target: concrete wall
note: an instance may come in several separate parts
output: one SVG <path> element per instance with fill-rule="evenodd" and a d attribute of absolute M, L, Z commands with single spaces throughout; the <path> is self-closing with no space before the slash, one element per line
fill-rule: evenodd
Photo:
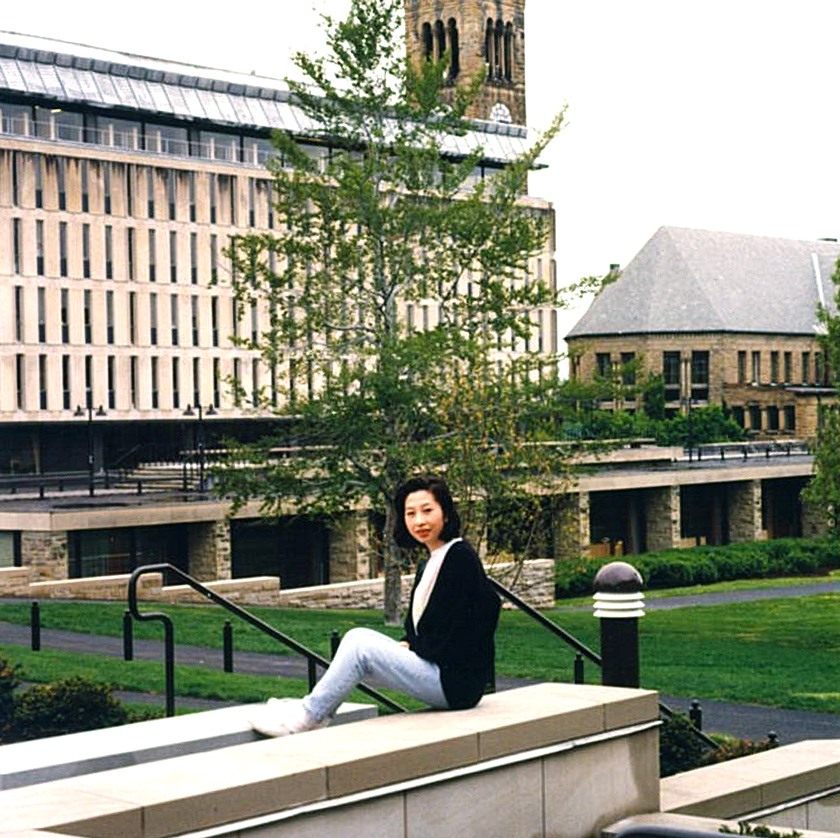
<path fill-rule="evenodd" d="M 588 838 L 613 821 L 659 809 L 657 696 L 649 691 L 563 684 L 541 684 L 486 696 L 476 708 L 466 711 L 395 714 L 283 738 L 236 745 L 209 753 L 195 754 L 0 792 L 3 830 L 52 830 L 67 835 L 161 838 L 229 824 L 216 835 L 259 836 L 322 836 L 399 838 L 454 835 L 488 838 L 504 835 Z"/>

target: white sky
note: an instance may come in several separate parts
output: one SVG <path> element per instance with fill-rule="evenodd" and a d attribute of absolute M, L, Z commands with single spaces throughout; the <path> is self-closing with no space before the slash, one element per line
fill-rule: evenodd
<path fill-rule="evenodd" d="M 526 68 L 529 124 L 538 129 L 547 125 L 552 114 L 568 102 L 568 124 L 543 158 L 549 169 L 532 177 L 531 193 L 552 200 L 557 212 L 557 260 L 560 282 L 572 282 L 584 275 L 605 273 L 610 263 L 626 264 L 660 225 L 669 225 L 806 239 L 840 236 L 840 173 L 835 158 L 840 136 L 837 35 L 840 31 L 840 1 L 822 0 L 526 0 Z M 273 3 L 189 3 L 182 0 L 148 0 L 128 6 L 115 6 L 112 0 L 5 2 L 0 21 L 2 29 L 191 63 L 280 77 L 290 72 L 289 56 L 297 49 L 317 50 L 321 42 L 316 9 L 340 15 L 348 0 L 277 0 Z M 572 326 L 578 314 L 569 314 L 564 328 Z"/>

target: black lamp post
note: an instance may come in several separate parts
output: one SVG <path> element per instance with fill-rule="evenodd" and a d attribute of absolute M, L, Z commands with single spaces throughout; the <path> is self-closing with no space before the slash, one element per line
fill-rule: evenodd
<path fill-rule="evenodd" d="M 88 393 L 86 409 L 79 404 L 74 413 L 74 417 L 83 417 L 87 415 L 88 438 L 87 451 L 88 475 L 88 488 L 89 494 L 92 498 L 95 493 L 95 474 L 94 451 L 93 422 L 94 412 L 90 393 Z M 98 417 L 103 417 L 107 415 L 101 404 L 96 411 L 95 415 Z"/>
<path fill-rule="evenodd" d="M 191 405 L 187 405 L 183 415 L 190 417 L 197 415 L 198 421 L 198 429 L 197 440 L 194 446 L 197 448 L 199 461 L 199 491 L 205 491 L 205 448 L 204 425 L 204 416 L 214 416 L 217 412 L 212 404 L 208 406 L 205 413 L 202 405 L 199 403 L 194 411 Z"/>

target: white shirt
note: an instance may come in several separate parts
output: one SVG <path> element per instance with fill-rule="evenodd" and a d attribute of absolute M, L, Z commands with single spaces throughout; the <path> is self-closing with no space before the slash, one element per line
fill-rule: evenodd
<path fill-rule="evenodd" d="M 433 589 L 445 556 L 452 544 L 462 540 L 460 537 L 453 539 L 432 551 L 431 551 L 421 577 L 415 590 L 412 605 L 412 620 L 416 631 Z"/>

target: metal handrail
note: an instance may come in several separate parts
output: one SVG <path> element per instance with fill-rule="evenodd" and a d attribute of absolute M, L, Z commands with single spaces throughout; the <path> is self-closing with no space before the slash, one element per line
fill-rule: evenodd
<path fill-rule="evenodd" d="M 492 587 L 503 597 L 509 601 L 528 616 L 560 638 L 568 645 L 598 666 L 602 666 L 602 658 L 572 635 L 538 611 L 492 577 L 488 577 Z M 718 751 L 721 746 L 691 722 L 692 730 L 704 743 Z M 659 700 L 659 712 L 669 718 L 673 717 L 677 712 Z"/>
<path fill-rule="evenodd" d="M 164 628 L 165 681 L 166 699 L 166 716 L 173 716 L 175 712 L 174 685 L 174 630 L 171 618 L 162 612 L 141 613 L 138 608 L 137 595 L 137 584 L 140 577 L 148 573 L 165 573 L 172 574 L 202 595 L 264 633 L 272 637 L 306 658 L 309 666 L 310 689 L 314 684 L 315 665 L 328 668 L 330 662 L 316 653 L 188 575 L 168 562 L 140 566 L 132 572 L 128 584 L 128 608 L 134 618 L 143 621 L 155 620 L 161 622 Z M 373 688 L 362 683 L 357 686 L 362 692 L 395 712 L 406 712 L 405 708 Z"/>

